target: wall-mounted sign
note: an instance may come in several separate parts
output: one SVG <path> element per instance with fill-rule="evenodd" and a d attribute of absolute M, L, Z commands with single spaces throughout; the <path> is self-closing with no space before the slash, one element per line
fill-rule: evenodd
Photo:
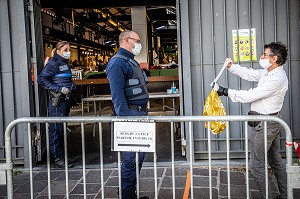
<path fill-rule="evenodd" d="M 252 55 L 252 60 L 257 60 L 256 45 L 256 33 L 255 28 L 252 28 L 251 31 L 251 38 L 250 35 L 250 29 L 246 29 L 232 30 L 233 51 L 233 55 L 234 59 L 235 62 L 239 60 L 242 61 L 250 61 L 251 57 L 251 53 Z"/>
<path fill-rule="evenodd" d="M 114 122 L 113 126 L 114 130 L 113 140 L 114 144 L 113 150 L 116 151 L 125 151 L 146 152 L 155 152 L 155 143 L 156 127 L 155 123 L 151 122 Z"/>

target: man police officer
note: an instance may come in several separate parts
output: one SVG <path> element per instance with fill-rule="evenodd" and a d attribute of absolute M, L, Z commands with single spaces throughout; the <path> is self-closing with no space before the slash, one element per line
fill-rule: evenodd
<path fill-rule="evenodd" d="M 147 78 L 143 73 L 138 63 L 133 58 L 140 53 L 142 48 L 139 35 L 135 31 L 125 30 L 119 36 L 119 43 L 120 47 L 118 53 L 112 57 L 108 64 L 106 71 L 110 86 L 114 110 L 114 114 L 117 116 L 144 116 L 148 115 L 147 110 L 147 105 L 149 97 L 146 85 Z M 132 199 L 136 198 L 136 156 L 136 152 L 123 152 L 123 157 L 121 171 L 121 179 L 122 199 Z M 145 153 L 141 152 L 139 154 L 139 172 L 140 170 L 144 159 Z M 140 197 L 146 199 L 149 197 Z"/>

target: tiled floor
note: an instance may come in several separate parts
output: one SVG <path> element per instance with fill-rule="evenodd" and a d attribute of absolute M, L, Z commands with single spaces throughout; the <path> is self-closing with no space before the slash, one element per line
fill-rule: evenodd
<path fill-rule="evenodd" d="M 209 198 L 209 173 L 207 167 L 199 166 L 195 166 L 193 170 L 193 183 L 194 187 L 193 190 L 194 198 Z M 166 167 L 158 167 L 157 172 L 157 185 L 158 198 L 168 199 L 173 197 L 172 170 L 170 166 Z M 226 169 L 222 168 L 213 168 L 211 174 L 212 198 L 228 198 L 227 173 Z M 230 188 L 231 198 L 246 198 L 246 189 L 245 170 L 236 168 L 230 172 Z M 75 168 L 68 171 L 69 180 L 68 181 L 69 198 L 84 198 L 83 171 L 79 168 Z M 101 198 L 101 175 L 99 169 L 87 169 L 85 173 L 86 187 L 86 192 L 87 198 Z M 118 178 L 118 170 L 115 168 L 107 168 L 103 170 L 104 193 L 104 198 L 108 199 L 113 198 L 117 198 Z M 48 198 L 48 193 L 47 170 L 38 167 L 33 173 L 33 192 L 34 198 Z M 64 170 L 59 170 L 51 169 L 51 198 L 66 198 L 66 179 Z M 155 194 L 154 172 L 152 167 L 144 167 L 141 172 L 140 177 L 140 196 L 146 195 L 150 198 L 154 198 Z M 14 198 L 30 198 L 30 189 L 29 172 L 24 170 L 14 177 Z M 182 198 L 185 189 L 187 176 L 188 166 L 181 165 L 175 167 L 175 198 Z M 250 173 L 249 186 L 249 196 L 254 199 L 259 198 L 259 193 L 253 179 Z M 270 181 L 271 187 L 275 197 L 278 193 L 275 184 L 275 177 L 270 173 Z M 0 188 L 0 198 L 6 198 L 6 187 L 2 185 Z M 296 189 L 294 198 L 299 198 L 300 194 Z M 189 196 L 191 197 L 191 191 Z"/>

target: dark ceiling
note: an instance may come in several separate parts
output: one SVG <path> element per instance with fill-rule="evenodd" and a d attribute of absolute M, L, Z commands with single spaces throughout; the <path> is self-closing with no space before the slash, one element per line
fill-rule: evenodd
<path fill-rule="evenodd" d="M 94 8 L 102 8 L 123 7 L 144 6 L 175 6 L 176 4 L 176 0 L 77 0 L 73 1 L 65 0 L 41 0 L 41 4 L 42 8 Z"/>
<path fill-rule="evenodd" d="M 138 6 L 145 6 L 147 15 L 148 25 L 148 30 L 151 24 L 153 30 L 151 34 L 154 36 L 159 36 L 161 40 L 161 44 L 172 43 L 176 42 L 177 35 L 176 12 L 176 0 L 109 0 L 77 0 L 72 2 L 64 0 L 41 0 L 41 7 L 56 13 L 57 16 L 66 18 L 70 20 L 72 19 L 72 11 L 75 23 L 80 24 L 79 30 L 80 29 L 88 28 L 93 31 L 97 36 L 116 40 L 121 30 L 127 29 L 131 29 L 131 7 Z"/>

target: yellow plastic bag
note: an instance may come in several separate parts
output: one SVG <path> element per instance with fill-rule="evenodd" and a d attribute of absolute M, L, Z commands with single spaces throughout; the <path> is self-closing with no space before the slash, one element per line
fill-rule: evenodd
<path fill-rule="evenodd" d="M 219 96 L 215 90 L 213 89 L 208 96 L 205 102 L 203 114 L 205 116 L 224 116 L 226 115 L 226 111 Z M 226 122 L 224 121 L 213 121 L 211 122 L 210 123 L 210 128 L 213 134 L 217 134 L 223 132 L 226 127 Z M 208 122 L 205 122 L 205 127 L 208 128 Z"/>

